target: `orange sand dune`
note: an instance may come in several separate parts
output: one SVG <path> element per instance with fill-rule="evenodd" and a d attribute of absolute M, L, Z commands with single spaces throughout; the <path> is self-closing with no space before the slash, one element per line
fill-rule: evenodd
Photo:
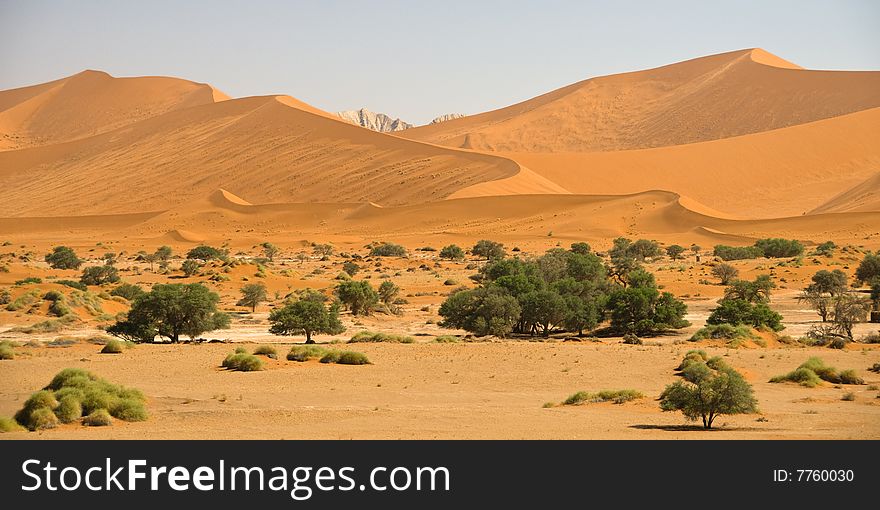
<path fill-rule="evenodd" d="M 877 173 L 855 186 L 835 196 L 820 206 L 812 210 L 809 214 L 834 212 L 880 211 L 880 171 Z M 875 166 L 875 169 L 880 169 L 880 166 Z"/>
<path fill-rule="evenodd" d="M 822 212 L 845 211 L 853 195 L 841 195 L 833 206 L 817 209 L 832 197 L 862 183 L 880 170 L 880 107 L 843 116 L 777 130 L 702 143 L 640 150 L 593 153 L 504 153 L 540 175 L 574 194 L 624 194 L 656 189 L 673 191 L 722 214 L 742 218 L 764 218 L 799 215 L 809 211 Z M 852 210 L 879 211 L 876 194 L 874 200 L 864 199 Z M 457 193 L 462 196 L 470 191 L 466 189 Z"/>
<path fill-rule="evenodd" d="M 63 142 L 102 133 L 170 111 L 224 100 L 229 98 L 208 85 L 175 78 L 157 77 L 115 78 L 101 71 L 85 71 L 75 75 L 48 83 L 0 92 L 0 151 Z"/>
<path fill-rule="evenodd" d="M 543 152 L 577 152 L 612 151 L 677 145 L 718 139 L 781 128 L 828 118 L 880 106 L 880 72 L 807 71 L 760 49 L 750 49 L 699 58 L 654 69 L 589 79 L 502 109 L 399 132 L 398 136 L 451 146 L 496 151 Z"/>
<path fill-rule="evenodd" d="M 292 99 L 269 96 L 229 100 L 168 112 L 104 134 L 52 146 L 0 152 L 0 186 L 16 191 L 0 204 L 0 216 L 52 216 L 116 213 L 166 209 L 200 199 L 219 189 L 258 203 L 287 202 L 375 202 L 392 205 L 438 200 L 461 188 L 483 181 L 511 176 L 518 172 L 518 164 L 501 157 L 449 149 L 383 135 L 296 106 Z"/>

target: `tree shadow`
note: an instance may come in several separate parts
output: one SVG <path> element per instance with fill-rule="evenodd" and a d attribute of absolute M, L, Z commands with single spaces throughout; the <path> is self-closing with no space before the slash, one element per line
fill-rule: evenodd
<path fill-rule="evenodd" d="M 757 427 L 731 427 L 717 426 L 710 429 L 706 429 L 701 425 L 697 424 L 689 425 L 667 425 L 645 424 L 635 424 L 628 427 L 641 430 L 660 430 L 670 432 L 676 432 L 701 431 L 705 432 L 744 431 L 764 431 L 783 430 L 781 429 L 772 429 Z"/>

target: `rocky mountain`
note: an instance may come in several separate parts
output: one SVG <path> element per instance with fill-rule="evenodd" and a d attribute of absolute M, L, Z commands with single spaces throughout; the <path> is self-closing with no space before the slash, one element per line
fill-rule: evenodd
<path fill-rule="evenodd" d="M 335 115 L 348 122 L 379 132 L 392 132 L 399 131 L 413 127 L 413 125 L 405 122 L 398 118 L 394 119 L 382 113 L 373 112 L 365 108 L 357 110 L 353 110 L 338 112 Z"/>
<path fill-rule="evenodd" d="M 449 114 L 442 115 L 433 119 L 429 124 L 435 124 L 467 116 L 465 114 L 455 113 L 451 113 Z"/>

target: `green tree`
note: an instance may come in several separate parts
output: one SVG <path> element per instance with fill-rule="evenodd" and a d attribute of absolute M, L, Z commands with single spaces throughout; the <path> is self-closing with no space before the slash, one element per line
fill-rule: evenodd
<path fill-rule="evenodd" d="M 400 291 L 400 288 L 390 280 L 386 280 L 379 286 L 378 293 L 380 301 L 387 306 L 391 307 L 398 296 Z"/>
<path fill-rule="evenodd" d="M 503 244 L 489 240 L 479 240 L 470 251 L 473 255 L 486 258 L 486 260 L 495 260 L 504 258 L 506 256 Z"/>
<path fill-rule="evenodd" d="M 666 252 L 669 257 L 673 260 L 679 259 L 686 249 L 678 244 L 674 244 L 666 248 Z"/>
<path fill-rule="evenodd" d="M 181 336 L 195 338 L 206 332 L 229 327 L 229 316 L 217 310 L 219 296 L 201 284 L 155 284 L 150 292 L 138 297 L 134 302 L 126 317 L 106 330 L 110 334 L 134 341 L 152 341 L 157 336 L 168 338 L 173 343 L 178 343 Z"/>
<path fill-rule="evenodd" d="M 119 296 L 124 298 L 129 301 L 134 301 L 138 297 L 144 294 L 145 292 L 140 286 L 128 283 L 123 283 L 110 292 L 110 296 Z"/>
<path fill-rule="evenodd" d="M 157 261 L 167 263 L 170 259 L 173 253 L 172 248 L 166 245 L 162 245 L 156 250 L 154 254 Z"/>
<path fill-rule="evenodd" d="M 396 244 L 386 242 L 371 248 L 370 256 L 395 257 L 402 257 L 406 256 L 406 251 L 403 246 Z"/>
<path fill-rule="evenodd" d="M 610 325 L 612 330 L 619 334 L 631 333 L 641 336 L 654 334 L 671 329 L 679 329 L 690 325 L 684 318 L 687 311 L 687 306 L 668 292 L 660 293 L 656 287 L 650 286 L 632 287 L 616 290 L 610 294 L 607 305 L 610 315 Z"/>
<path fill-rule="evenodd" d="M 205 245 L 200 245 L 190 250 L 187 254 L 187 259 L 208 261 L 215 260 L 226 260 L 228 256 L 228 251 Z"/>
<path fill-rule="evenodd" d="M 379 302 L 379 296 L 368 281 L 361 281 L 347 280 L 339 283 L 335 289 L 335 293 L 341 302 L 350 309 L 353 315 L 369 315 Z"/>
<path fill-rule="evenodd" d="M 877 278 L 880 278 L 880 253 L 866 253 L 859 265 L 855 273 L 856 279 L 863 283 L 867 283 Z"/>
<path fill-rule="evenodd" d="M 821 270 L 814 274 L 812 278 L 813 283 L 809 286 L 815 291 L 821 293 L 826 293 L 835 296 L 843 293 L 847 291 L 847 275 L 839 269 L 832 270 L 834 271 Z"/>
<path fill-rule="evenodd" d="M 271 261 L 274 261 L 274 259 L 278 254 L 280 250 L 277 246 L 269 242 L 264 242 L 259 246 L 261 246 L 265 257 Z"/>
<path fill-rule="evenodd" d="M 817 255 L 821 255 L 827 257 L 832 257 L 835 249 L 838 247 L 833 241 L 827 241 L 818 245 L 815 249 L 814 253 Z"/>
<path fill-rule="evenodd" d="M 803 244 L 796 240 L 791 240 L 779 238 L 772 238 L 768 239 L 761 239 L 755 242 L 755 247 L 761 251 L 765 257 L 772 258 L 794 257 L 803 254 L 804 250 Z"/>
<path fill-rule="evenodd" d="M 517 300 L 503 289 L 495 285 L 469 290 L 459 290 L 448 297 L 440 306 L 439 313 L 443 319 L 440 323 L 441 327 L 463 329 L 479 336 L 492 335 L 504 337 L 512 331 L 515 324 L 520 320 L 521 308 Z"/>
<path fill-rule="evenodd" d="M 74 250 L 66 246 L 55 246 L 53 251 L 45 256 L 45 260 L 53 269 L 78 269 L 84 262 L 80 259 L 79 259 Z"/>
<path fill-rule="evenodd" d="M 181 268 L 183 272 L 186 277 L 190 277 L 196 274 L 201 270 L 201 266 L 196 260 L 192 259 L 187 259 L 182 263 Z"/>
<path fill-rule="evenodd" d="M 565 320 L 567 308 L 564 298 L 555 292 L 548 290 L 542 290 L 527 293 L 520 302 L 522 320 L 528 325 L 532 335 L 539 331 L 546 339 L 554 327 Z"/>
<path fill-rule="evenodd" d="M 764 302 L 753 303 L 744 299 L 730 299 L 726 298 L 719 301 L 718 306 L 712 310 L 706 322 L 711 325 L 728 324 L 733 326 L 744 325 L 755 327 L 768 327 L 776 331 L 784 329 L 781 315 L 773 310 Z"/>
<path fill-rule="evenodd" d="M 845 335 L 851 342 L 853 339 L 853 329 L 855 324 L 865 320 L 871 308 L 871 304 L 869 300 L 854 293 L 844 293 L 835 297 L 833 303 L 833 321 L 834 329 L 840 334 Z"/>
<path fill-rule="evenodd" d="M 588 243 L 584 242 L 577 242 L 571 244 L 570 251 L 581 255 L 587 255 L 591 253 L 591 247 Z"/>
<path fill-rule="evenodd" d="M 440 258 L 452 260 L 459 260 L 464 258 L 465 256 L 464 250 L 457 245 L 452 244 L 443 247 L 439 253 Z"/>
<path fill-rule="evenodd" d="M 771 291 L 775 288 L 775 284 L 769 275 L 759 275 L 754 281 L 740 280 L 731 281 L 725 292 L 724 300 L 743 300 L 752 303 L 766 303 L 770 301 Z"/>
<path fill-rule="evenodd" d="M 254 313 L 256 306 L 268 299 L 268 293 L 265 285 L 261 283 L 254 283 L 252 284 L 247 284 L 241 287 L 240 292 L 242 296 L 240 300 L 235 304 L 238 306 L 244 306 L 251 307 Z"/>
<path fill-rule="evenodd" d="M 312 334 L 326 334 L 335 335 L 344 332 L 345 328 L 339 320 L 339 304 L 335 301 L 328 309 L 323 302 L 312 299 L 301 299 L 271 312 L 269 317 L 270 327 L 269 332 L 276 335 L 290 336 L 304 333 L 306 337 L 306 343 L 311 344 L 315 343 L 312 338 Z"/>
<path fill-rule="evenodd" d="M 103 285 L 109 283 L 115 283 L 121 280 L 120 279 L 118 271 L 115 267 L 107 265 L 102 266 L 91 266 L 84 268 L 84 269 L 80 278 L 80 282 L 85 285 Z"/>
<path fill-rule="evenodd" d="M 702 370 L 699 376 L 694 377 L 694 381 L 681 380 L 667 386 L 660 396 L 660 406 L 663 411 L 681 411 L 687 419 L 693 421 L 701 417 L 704 428 L 711 429 L 715 419 L 722 415 L 746 414 L 757 412 L 757 402 L 751 387 L 739 373 L 730 367 L 723 366 L 716 370 Z"/>
<path fill-rule="evenodd" d="M 334 249 L 332 245 L 328 244 L 315 244 L 313 247 L 313 253 L 317 256 L 323 259 L 332 255 L 333 255 Z"/>
<path fill-rule="evenodd" d="M 739 270 L 730 264 L 722 263 L 717 263 L 712 269 L 712 274 L 720 280 L 721 285 L 729 285 L 739 274 Z"/>

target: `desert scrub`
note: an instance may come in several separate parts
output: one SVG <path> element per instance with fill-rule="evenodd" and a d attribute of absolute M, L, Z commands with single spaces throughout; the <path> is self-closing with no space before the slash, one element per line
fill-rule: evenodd
<path fill-rule="evenodd" d="M 90 426 L 108 426 L 112 424 L 112 419 L 110 413 L 105 409 L 97 409 L 84 418 L 83 419 L 83 425 Z"/>
<path fill-rule="evenodd" d="M 793 371 L 783 375 L 776 376 L 770 379 L 770 383 L 791 382 L 795 382 L 810 388 L 817 386 L 821 381 L 825 381 L 835 384 L 864 384 L 863 379 L 857 376 L 854 370 L 846 370 L 839 372 L 833 367 L 828 366 L 818 357 L 810 358 Z"/>
<path fill-rule="evenodd" d="M 8 341 L 0 341 L 0 360 L 12 360 L 15 356 L 14 347 L 12 343 Z"/>
<path fill-rule="evenodd" d="M 622 390 L 603 390 L 596 393 L 592 393 L 580 391 L 569 396 L 563 403 L 563 405 L 580 405 L 586 403 L 612 402 L 616 404 L 622 404 L 637 399 L 644 398 L 644 394 L 632 389 L 624 389 Z"/>
<path fill-rule="evenodd" d="M 33 304 L 39 300 L 40 294 L 39 290 L 34 289 L 21 295 L 6 305 L 6 311 L 18 311 Z"/>
<path fill-rule="evenodd" d="M 626 333 L 623 337 L 622 343 L 630 345 L 642 345 L 643 343 L 641 339 L 637 335 L 630 333 Z"/>
<path fill-rule="evenodd" d="M 440 343 L 460 343 L 464 341 L 464 340 L 457 336 L 451 335 L 442 335 L 435 338 L 433 342 Z"/>
<path fill-rule="evenodd" d="M 253 355 L 246 352 L 236 352 L 229 355 L 223 360 L 222 365 L 223 367 L 233 371 L 241 371 L 246 372 L 263 370 L 263 361 Z"/>
<path fill-rule="evenodd" d="M 293 345 L 287 355 L 287 360 L 303 362 L 312 359 L 319 359 L 326 355 L 328 351 L 324 348 L 316 345 Z"/>
<path fill-rule="evenodd" d="M 259 345 L 254 351 L 254 355 L 263 355 L 271 359 L 277 359 L 277 351 L 274 347 L 267 345 Z"/>
<path fill-rule="evenodd" d="M 0 417 L 0 433 L 21 431 L 25 429 L 18 424 L 15 420 L 7 417 Z"/>
<path fill-rule="evenodd" d="M 112 384 L 85 370 L 69 368 L 58 373 L 44 389 L 33 394 L 25 403 L 23 407 L 15 416 L 16 422 L 30 430 L 38 430 L 55 427 L 59 423 L 69 423 L 77 421 L 85 414 L 90 414 L 101 409 L 113 416 L 125 421 L 142 421 L 147 419 L 144 396 L 140 391 Z"/>
<path fill-rule="evenodd" d="M 751 340 L 759 341 L 760 337 L 749 327 L 744 325 L 734 326 L 730 324 L 723 323 L 715 325 L 709 325 L 697 331 L 690 339 L 690 341 L 697 341 L 707 339 L 719 339 L 726 340 L 726 346 L 733 348 L 739 347 L 744 341 Z"/>
<path fill-rule="evenodd" d="M 376 343 L 380 342 L 393 343 L 414 343 L 414 339 L 412 337 L 403 335 L 388 333 L 367 331 L 361 331 L 354 335 L 349 341 L 349 343 Z"/>
<path fill-rule="evenodd" d="M 103 348 L 101 349 L 100 353 L 105 354 L 119 354 L 123 352 L 126 345 L 121 341 L 117 339 L 110 339 L 105 343 Z"/>
<path fill-rule="evenodd" d="M 73 324 L 79 320 L 75 314 L 69 314 L 57 319 L 52 319 L 40 322 L 27 326 L 21 326 L 10 329 L 9 332 L 13 332 L 29 334 L 52 333 L 59 332 L 67 326 Z"/>
<path fill-rule="evenodd" d="M 708 360 L 708 356 L 705 351 L 701 350 L 689 350 L 685 355 L 682 361 L 676 370 L 681 371 L 685 370 L 690 364 L 697 363 L 704 363 Z"/>
<path fill-rule="evenodd" d="M 327 352 L 320 360 L 321 363 L 332 363 L 348 365 L 358 365 L 371 364 L 368 358 L 363 353 L 351 351 L 341 351 L 333 350 Z"/>

